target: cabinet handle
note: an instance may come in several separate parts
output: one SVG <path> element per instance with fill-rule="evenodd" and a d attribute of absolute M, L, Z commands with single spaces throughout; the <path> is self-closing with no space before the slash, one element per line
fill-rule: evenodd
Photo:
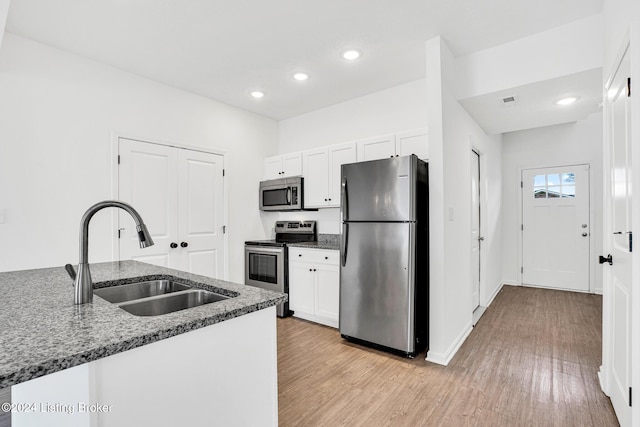
<path fill-rule="evenodd" d="M 183 249 L 184 248 L 188 247 L 188 243 L 183 241 L 183 243 L 182 241 L 180 245 Z"/>
<path fill-rule="evenodd" d="M 170 244 L 170 248 L 174 249 L 178 247 L 178 244 L 174 242 L 171 242 Z"/>
<path fill-rule="evenodd" d="M 314 270 L 310 269 L 309 269 L 310 272 Z"/>
<path fill-rule="evenodd" d="M 327 256 L 323 257 L 326 259 L 324 260 L 328 260 L 328 257 Z"/>
<path fill-rule="evenodd" d="M 329 200 L 327 199 L 326 197 L 324 200 L 325 202 Z"/>
<path fill-rule="evenodd" d="M 395 155 L 391 155 L 390 158 L 393 158 L 394 156 Z"/>
<path fill-rule="evenodd" d="M 303 256 L 301 255 L 303 254 L 298 254 L 299 257 Z"/>

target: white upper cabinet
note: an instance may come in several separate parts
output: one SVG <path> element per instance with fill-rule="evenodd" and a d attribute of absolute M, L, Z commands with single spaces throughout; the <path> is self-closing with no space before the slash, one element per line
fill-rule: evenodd
<path fill-rule="evenodd" d="M 292 176 L 302 175 L 302 155 L 299 151 L 294 153 L 287 153 L 287 154 L 269 157 L 264 159 L 264 179 L 274 179 Z"/>
<path fill-rule="evenodd" d="M 303 152 L 303 168 L 305 181 L 304 186 L 305 207 L 310 208 L 335 207 L 339 207 L 340 203 L 340 181 L 341 165 L 347 163 L 351 163 L 356 161 L 356 148 L 355 143 L 347 143 Z"/>
<path fill-rule="evenodd" d="M 383 135 L 378 137 L 357 141 L 357 161 L 366 161 L 386 158 L 395 157 L 396 153 L 395 135 L 391 134 L 392 135 Z"/>
<path fill-rule="evenodd" d="M 329 169 L 328 174 L 329 178 L 328 187 L 328 198 L 329 206 L 338 207 L 340 206 L 341 187 L 341 166 L 345 164 L 357 162 L 356 143 L 348 143 L 346 144 L 336 145 L 329 147 L 328 151 L 329 159 Z"/>
<path fill-rule="evenodd" d="M 328 148 L 322 148 L 303 152 L 304 189 L 304 204 L 305 208 L 311 208 L 326 207 L 328 202 Z"/>
<path fill-rule="evenodd" d="M 428 133 L 426 128 L 412 130 L 396 134 L 396 151 L 399 156 L 403 156 L 412 154 L 416 154 L 420 159 L 425 160 L 429 159 L 428 140 Z"/>
<path fill-rule="evenodd" d="M 383 135 L 378 137 L 357 141 L 357 157 L 358 161 L 366 161 L 415 154 L 421 159 L 425 160 L 428 159 L 428 134 L 425 128 L 402 132 L 392 135 Z"/>

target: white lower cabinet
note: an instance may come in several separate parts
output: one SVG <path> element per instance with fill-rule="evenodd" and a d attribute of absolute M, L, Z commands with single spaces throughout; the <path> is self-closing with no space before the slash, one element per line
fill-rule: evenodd
<path fill-rule="evenodd" d="M 338 327 L 339 317 L 339 250 L 313 249 L 289 247 L 289 301 L 290 309 L 294 311 L 294 316 L 333 327 Z"/>

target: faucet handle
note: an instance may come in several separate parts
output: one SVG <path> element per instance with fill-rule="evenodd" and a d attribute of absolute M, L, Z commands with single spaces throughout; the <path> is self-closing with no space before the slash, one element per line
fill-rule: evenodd
<path fill-rule="evenodd" d="M 73 281 L 75 281 L 76 277 L 76 272 L 72 264 L 66 264 L 65 267 L 65 269 Z"/>

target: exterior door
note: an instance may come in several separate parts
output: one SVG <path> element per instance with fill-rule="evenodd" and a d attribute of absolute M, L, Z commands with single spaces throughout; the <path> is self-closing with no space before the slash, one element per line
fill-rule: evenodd
<path fill-rule="evenodd" d="M 471 153 L 471 245 L 471 263 L 472 281 L 471 285 L 472 303 L 473 311 L 480 305 L 480 270 L 481 242 L 482 238 L 480 232 L 480 161 L 479 154 L 472 150 Z"/>
<path fill-rule="evenodd" d="M 216 278 L 224 278 L 224 249 L 223 226 L 224 213 L 223 182 L 223 157 L 219 155 L 120 138 L 119 143 L 119 199 L 131 204 L 142 216 L 154 240 L 154 246 L 141 250 L 137 242 L 135 228 L 126 213 L 119 213 L 119 247 L 121 260 L 131 259 Z"/>
<path fill-rule="evenodd" d="M 609 313 L 608 322 L 605 320 L 603 331 L 603 340 L 610 351 L 608 358 L 605 352 L 605 370 L 609 379 L 609 395 L 621 426 L 631 425 L 630 390 L 631 383 L 632 289 L 632 246 L 631 223 L 632 219 L 631 200 L 631 102 L 629 90 L 630 63 L 628 49 L 606 92 L 610 156 L 607 167 L 609 184 L 604 192 L 609 193 L 604 213 L 608 216 L 605 242 L 612 257 L 612 265 L 605 264 L 605 280 L 610 291 L 605 293 L 604 300 L 605 307 L 604 314 Z"/>
<path fill-rule="evenodd" d="M 589 165 L 575 165 L 560 167 L 523 170 L 522 179 L 523 221 L 522 225 L 523 249 L 522 282 L 529 285 L 576 291 L 588 292 L 590 288 L 589 281 L 590 226 L 589 215 Z"/>

